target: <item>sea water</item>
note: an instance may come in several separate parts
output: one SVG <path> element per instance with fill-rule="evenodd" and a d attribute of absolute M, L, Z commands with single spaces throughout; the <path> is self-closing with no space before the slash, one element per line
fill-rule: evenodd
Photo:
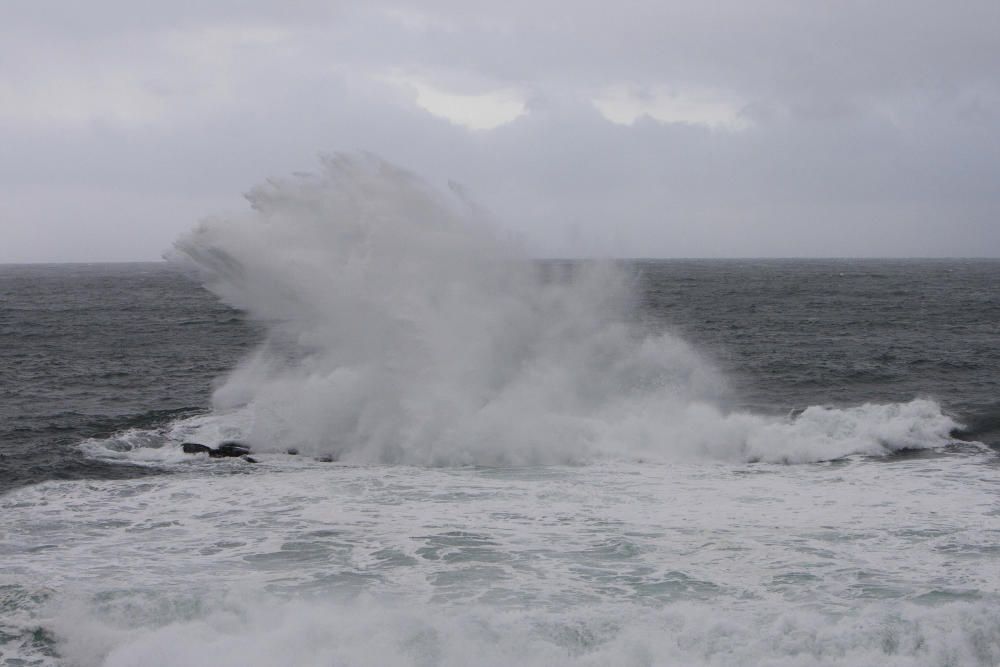
<path fill-rule="evenodd" d="M 539 261 L 502 236 L 473 204 L 369 156 L 326 158 L 318 173 L 270 183 L 251 192 L 249 214 L 208 220 L 179 241 L 167 264 L 0 267 L 2 355 L 0 416 L 0 664 L 143 665 L 400 665 L 531 664 L 646 665 L 993 665 L 1000 662 L 1000 459 L 997 455 L 1000 300 L 1000 263 L 993 261 Z M 256 463 L 182 454 L 182 441 L 216 444 L 231 438 L 250 444 Z"/>

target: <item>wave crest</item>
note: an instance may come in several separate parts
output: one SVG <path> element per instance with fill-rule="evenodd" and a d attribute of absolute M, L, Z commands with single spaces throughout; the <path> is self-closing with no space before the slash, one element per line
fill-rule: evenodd
<path fill-rule="evenodd" d="M 217 419 L 241 425 L 242 435 L 257 450 L 297 450 L 353 462 L 398 462 L 430 465 L 564 463 L 618 455 L 777 461 L 810 461 L 946 444 L 956 424 L 931 400 L 843 409 L 811 407 L 795 417 L 782 419 L 722 410 L 723 377 L 688 344 L 670 333 L 650 335 L 629 324 L 630 278 L 610 261 L 548 266 L 530 262 L 492 230 L 481 213 L 462 196 L 437 192 L 413 175 L 370 155 L 324 157 L 319 173 L 272 181 L 247 195 L 254 211 L 244 217 L 211 219 L 177 242 L 175 259 L 195 265 L 209 290 L 268 326 L 267 340 L 226 379 L 213 396 Z"/>

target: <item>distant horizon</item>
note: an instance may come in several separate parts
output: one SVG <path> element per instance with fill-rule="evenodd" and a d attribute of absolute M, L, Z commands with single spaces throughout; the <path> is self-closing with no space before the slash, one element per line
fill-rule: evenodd
<path fill-rule="evenodd" d="M 596 257 L 527 257 L 511 258 L 532 261 L 627 261 L 631 262 L 654 261 L 961 261 L 965 260 L 986 261 L 1000 261 L 1000 256 L 987 256 L 982 256 L 734 256 L 702 257 Z M 83 261 L 44 261 L 0 262 L 1 267 L 18 266 L 82 266 L 105 265 L 150 264 L 174 264 L 170 259 L 157 260 L 105 260 Z"/>

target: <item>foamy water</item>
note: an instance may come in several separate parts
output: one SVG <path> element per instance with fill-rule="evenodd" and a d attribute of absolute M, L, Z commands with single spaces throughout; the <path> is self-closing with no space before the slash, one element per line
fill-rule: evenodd
<path fill-rule="evenodd" d="M 275 454 L 261 463 L 189 461 L 173 476 L 123 482 L 45 483 L 3 498 L 1 524 L 9 540 L 3 576 L 5 596 L 36 596 L 39 602 L 5 621 L 4 633 L 29 637 L 25 629 L 42 625 L 55 639 L 58 652 L 71 663 L 120 665 L 533 664 L 995 664 L 1000 658 L 1000 573 L 995 566 L 1000 524 L 993 454 L 972 451 L 883 463 L 862 459 L 810 466 L 624 463 L 503 469 L 318 464 Z"/>

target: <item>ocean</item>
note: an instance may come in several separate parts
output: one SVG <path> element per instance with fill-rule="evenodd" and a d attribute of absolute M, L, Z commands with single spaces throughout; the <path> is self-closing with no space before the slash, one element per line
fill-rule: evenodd
<path fill-rule="evenodd" d="M 252 195 L 253 214 L 208 222 L 180 241 L 169 263 L 0 266 L 0 665 L 998 665 L 1000 655 L 1000 260 L 648 260 L 596 262 L 527 259 L 468 220 L 470 213 L 408 175 L 343 160 L 315 176 L 274 183 Z M 253 461 L 182 453 L 183 441 L 215 446 L 229 439 L 249 445 Z"/>

